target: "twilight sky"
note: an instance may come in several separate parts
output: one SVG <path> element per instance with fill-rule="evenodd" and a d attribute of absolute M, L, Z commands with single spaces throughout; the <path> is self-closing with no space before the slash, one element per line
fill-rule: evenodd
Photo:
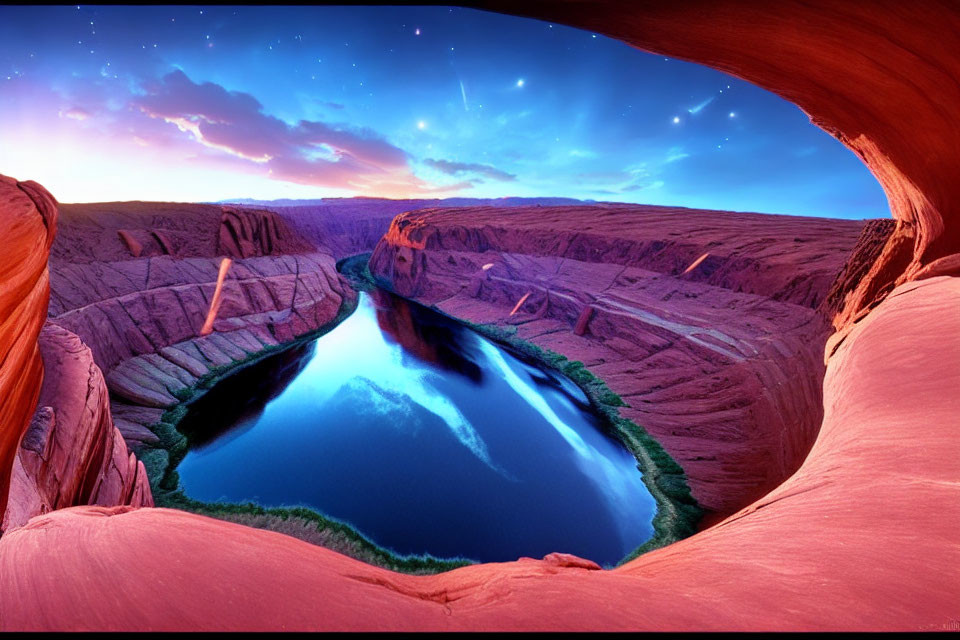
<path fill-rule="evenodd" d="M 856 157 L 791 104 L 748 83 L 701 66 L 642 52 L 609 38 L 555 24 L 453 7 L 300 7 L 212 6 L 126 7 L 74 5 L 57 7 L 0 7 L 0 173 L 41 182 L 62 202 L 125 200 L 212 201 L 233 198 L 316 198 L 360 195 L 421 198 L 447 197 L 551 196 L 750 211 L 858 218 L 890 215 L 882 189 Z"/>

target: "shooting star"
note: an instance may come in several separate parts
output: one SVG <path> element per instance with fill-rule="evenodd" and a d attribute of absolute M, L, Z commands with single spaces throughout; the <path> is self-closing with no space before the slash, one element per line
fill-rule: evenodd
<path fill-rule="evenodd" d="M 716 96 L 711 96 L 711 97 L 697 105 L 691 108 L 687 109 L 688 113 L 696 115 L 698 113 L 707 106 L 714 100 Z"/>
<path fill-rule="evenodd" d="M 464 107 L 465 111 L 469 111 L 469 107 L 468 105 L 467 98 L 464 85 L 461 79 L 459 83 L 460 88 Z"/>

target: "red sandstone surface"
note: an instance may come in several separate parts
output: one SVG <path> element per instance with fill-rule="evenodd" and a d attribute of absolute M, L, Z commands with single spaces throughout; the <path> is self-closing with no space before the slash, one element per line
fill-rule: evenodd
<path fill-rule="evenodd" d="M 842 340 L 831 339 L 823 384 L 823 421 L 806 460 L 780 487 L 707 530 L 613 571 L 594 571 L 569 558 L 473 566 L 433 577 L 400 577 L 288 537 L 169 510 L 90 506 L 60 509 L 0 537 L 0 629 L 372 629 L 956 629 L 960 554 L 955 524 L 960 516 L 960 470 L 955 456 L 960 358 L 960 267 L 959 183 L 955 178 L 960 137 L 954 114 L 960 99 L 960 10 L 946 2 L 787 0 L 778 3 L 706 2 L 533 1 L 518 5 L 483 0 L 478 6 L 523 13 L 612 35 L 641 48 L 723 69 L 788 98 L 863 158 L 889 195 L 896 224 L 873 263 L 850 261 L 838 288 L 827 293 L 823 305 L 846 305 L 834 320 L 845 333 Z M 5 479 L 41 390 L 41 361 L 36 341 L 46 314 L 46 259 L 56 224 L 55 205 L 37 186 L 0 178 L 0 230 L 6 244 L 0 267 L 0 476 Z M 134 255 L 118 231 L 126 230 L 146 254 L 178 253 L 175 215 L 153 224 L 114 224 L 89 247 L 116 243 L 117 255 L 94 258 L 77 242 L 63 245 L 72 262 L 125 261 Z M 203 237 L 214 249 L 189 255 L 213 259 L 220 225 L 212 217 Z M 867 231 L 856 251 L 863 261 L 877 249 Z M 202 271 L 188 287 L 211 285 L 207 271 Z M 115 294 L 99 291 L 84 304 L 97 304 Z M 63 295 L 60 312 L 79 310 Z M 226 345 L 206 358 L 227 358 Z M 204 363 L 179 356 L 185 368 Z"/>
<path fill-rule="evenodd" d="M 107 389 L 99 368 L 95 365 L 89 348 L 75 335 L 56 325 L 47 324 L 40 335 L 39 344 L 44 361 L 45 374 L 36 412 L 24 436 L 15 464 L 10 486 L 8 507 L 3 518 L 2 529 L 6 531 L 24 525 L 31 517 L 61 508 L 87 504 L 153 506 L 149 485 L 143 465 L 128 451 L 124 439 L 112 422 Z"/>
<path fill-rule="evenodd" d="M 573 207 L 483 208 L 421 210 L 398 216 L 371 258 L 371 272 L 387 280 L 400 293 L 467 320 L 517 327 L 518 336 L 584 363 L 630 405 L 620 413 L 646 428 L 685 469 L 695 498 L 710 513 L 709 522 L 732 513 L 775 487 L 800 466 L 821 422 L 822 353 L 831 328 L 828 317 L 816 312 L 861 234 L 862 222 L 629 205 L 580 206 Z"/>
<path fill-rule="evenodd" d="M 7 506 L 8 483 L 19 441 L 35 409 L 43 373 L 43 366 L 37 340 L 46 316 L 49 287 L 47 257 L 56 229 L 57 216 L 56 201 L 42 187 L 32 182 L 20 182 L 5 176 L 0 176 L 0 234 L 5 248 L 0 254 L 0 516 Z"/>
<path fill-rule="evenodd" d="M 960 281 L 940 277 L 901 286 L 853 330 L 827 365 L 824 422 L 812 450 L 800 469 L 775 491 L 712 528 L 611 571 L 592 570 L 568 559 L 477 565 L 434 576 L 404 576 L 376 568 L 292 538 L 170 510 L 82 507 L 47 514 L 0 539 L 0 629 L 343 629 L 794 630 L 947 630 L 955 623 L 960 587 L 954 568 L 960 561 L 955 524 L 960 516 L 960 464 L 952 454 L 960 402 L 954 391 L 960 382 L 956 361 L 921 357 L 917 354 L 960 353 Z M 895 402 L 896 397 L 925 398 L 922 412 L 914 402 Z"/>

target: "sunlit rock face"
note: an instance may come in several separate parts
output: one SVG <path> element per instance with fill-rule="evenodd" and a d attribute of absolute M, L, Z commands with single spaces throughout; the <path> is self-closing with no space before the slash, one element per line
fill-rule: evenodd
<path fill-rule="evenodd" d="M 398 291 L 455 316 L 517 328 L 519 336 L 586 364 L 631 406 L 622 412 L 653 434 L 685 469 L 694 495 L 715 521 L 761 496 L 796 470 L 812 443 L 821 420 L 822 351 L 831 328 L 826 317 L 816 312 L 861 233 L 861 222 L 628 205 L 424 210 L 398 216 L 371 258 L 371 271 Z"/>
<path fill-rule="evenodd" d="M 38 184 L 32 182 L 18 183 L 15 179 L 0 175 L 0 237 L 3 241 L 3 250 L 0 254 L 0 515 L 4 512 L 7 503 L 8 483 L 19 441 L 33 413 L 43 377 L 43 367 L 37 339 L 46 316 L 49 287 L 47 256 L 56 231 L 57 205 L 52 196 Z"/>
<path fill-rule="evenodd" d="M 4 314 L 0 342 L 6 349 L 0 379 L 2 451 L 2 501 L 0 505 L 0 530 L 7 531 L 23 525 L 35 515 L 79 504 L 153 506 L 144 468 L 127 449 L 126 443 L 111 421 L 107 391 L 101 371 L 94 363 L 89 349 L 74 334 L 45 323 L 49 290 L 47 256 L 57 228 L 58 213 L 56 200 L 38 183 L 20 183 L 0 175 L 0 187 L 6 199 L 0 212 L 0 233 L 9 244 L 4 256 L 14 261 L 4 270 L 0 290 L 22 297 L 19 304 L 9 304 L 0 311 Z"/>

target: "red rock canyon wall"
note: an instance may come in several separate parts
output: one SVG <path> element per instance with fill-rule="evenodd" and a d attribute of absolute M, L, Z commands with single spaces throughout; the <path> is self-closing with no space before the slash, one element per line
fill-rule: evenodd
<path fill-rule="evenodd" d="M 563 557 L 474 566 L 427 578 L 396 575 L 282 535 L 161 509 L 77 507 L 42 515 L 0 538 L 0 628 L 7 629 L 794 629 L 956 629 L 960 556 L 955 524 L 960 518 L 960 471 L 954 450 L 960 406 L 960 287 L 957 280 L 960 231 L 957 209 L 960 132 L 954 113 L 960 101 L 960 12 L 954 2 L 928 0 L 923 2 L 799 0 L 768 3 L 713 0 L 616 2 L 603 0 L 473 4 L 588 28 L 659 53 L 720 68 L 790 99 L 864 159 L 889 196 L 897 226 L 862 279 L 855 276 L 862 264 L 844 271 L 857 284 L 826 293 L 824 305 L 847 301 L 837 321 L 846 336 L 829 344 L 823 391 L 824 420 L 810 451 L 798 470 L 775 490 L 705 531 L 609 572 Z M 0 232 L 16 240 L 0 259 L 0 354 L 0 452 L 8 464 L 39 393 L 40 357 L 35 345 L 44 316 L 44 266 L 53 230 L 42 203 L 31 205 L 4 179 Z M 877 249 L 863 242 L 863 257 Z"/>
<path fill-rule="evenodd" d="M 768 492 L 798 468 L 812 443 L 822 419 L 822 353 L 831 328 L 827 318 L 816 312 L 859 237 L 863 222 L 630 205 L 574 206 L 568 207 L 429 209 L 398 215 L 371 258 L 371 271 L 400 292 L 460 318 L 518 328 L 518 336 L 584 363 L 630 405 L 620 413 L 646 428 L 685 469 L 695 499 L 709 512 L 708 523 L 730 514 Z"/>
<path fill-rule="evenodd" d="M 960 372 L 953 361 L 933 357 L 939 353 L 960 354 L 960 279 L 939 277 L 900 286 L 853 330 L 828 363 L 824 387 L 825 420 L 808 457 L 797 472 L 773 492 L 711 528 L 610 571 L 590 570 L 589 563 L 561 557 L 471 566 L 435 576 L 407 576 L 383 570 L 289 537 L 165 509 L 79 507 L 46 514 L 0 539 L 0 625 L 2 629 L 475 630 L 948 630 L 955 627 L 960 585 L 954 569 L 960 561 L 955 523 L 960 519 L 960 462 L 950 453 L 955 446 Z M 111 593 L 109 600 L 91 594 Z"/>
<path fill-rule="evenodd" d="M 43 366 L 37 340 L 46 316 L 49 286 L 47 257 L 56 232 L 57 203 L 43 188 L 33 182 L 20 183 L 6 176 L 0 176 L 0 236 L 3 240 L 4 251 L 0 252 L 0 517 L 6 509 L 9 479 L 20 439 L 35 409 L 43 373 Z"/>

